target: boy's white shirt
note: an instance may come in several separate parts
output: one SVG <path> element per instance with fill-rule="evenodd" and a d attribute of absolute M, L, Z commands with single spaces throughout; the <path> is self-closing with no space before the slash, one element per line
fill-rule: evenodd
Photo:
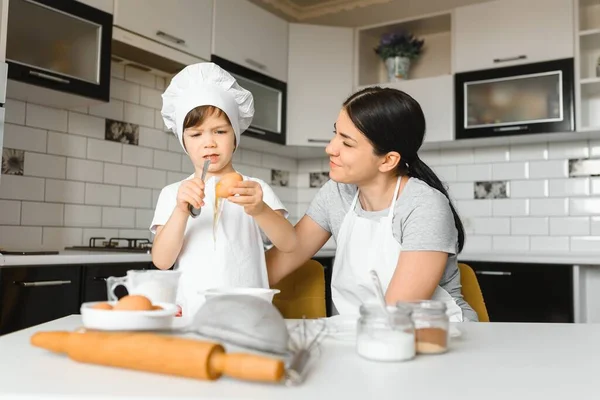
<path fill-rule="evenodd" d="M 215 287 L 268 287 L 268 281 L 264 251 L 270 247 L 270 243 L 253 218 L 245 213 L 242 206 L 224 201 L 222 214 L 218 221 L 218 227 L 215 244 L 213 233 L 214 189 L 217 179 L 213 176 L 205 182 L 205 204 L 199 217 L 188 220 L 184 236 L 184 244 L 174 267 L 182 272 L 178 293 L 178 302 L 182 305 L 184 317 L 193 315 L 203 302 L 203 297 L 195 295 L 200 291 Z M 150 230 L 155 234 L 157 227 L 166 224 L 176 206 L 176 196 L 182 181 L 164 187 L 159 196 Z M 271 209 L 284 211 L 284 216 L 288 218 L 288 211 L 269 185 L 261 179 L 244 176 L 244 180 L 250 180 L 260 183 L 263 193 L 263 200 Z M 192 175 L 185 180 L 195 177 Z"/>

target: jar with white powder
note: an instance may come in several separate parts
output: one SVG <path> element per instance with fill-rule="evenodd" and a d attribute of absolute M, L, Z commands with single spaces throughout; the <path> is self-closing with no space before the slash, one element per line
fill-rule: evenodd
<path fill-rule="evenodd" d="M 357 324 L 357 336 L 356 349 L 358 354 L 365 359 L 390 362 L 412 360 L 415 356 L 415 339 L 414 326 L 411 319 L 411 309 L 403 306 L 387 306 L 387 315 L 379 304 L 363 304 L 360 308 L 360 317 Z"/>

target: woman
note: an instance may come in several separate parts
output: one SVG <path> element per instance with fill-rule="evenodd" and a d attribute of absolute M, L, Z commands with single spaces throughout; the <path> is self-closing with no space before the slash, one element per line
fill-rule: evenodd
<path fill-rule="evenodd" d="M 332 234 L 337 244 L 336 255 L 332 273 L 332 298 L 335 309 L 339 314 L 357 314 L 359 306 L 364 302 L 375 300 L 369 272 L 373 268 L 379 274 L 388 304 L 421 299 L 436 299 L 445 301 L 451 321 L 477 321 L 477 315 L 461 295 L 460 274 L 457 265 L 457 255 L 462 250 L 464 242 L 464 229 L 443 185 L 431 169 L 417 155 L 425 135 L 425 119 L 419 104 L 403 91 L 387 88 L 371 87 L 355 93 L 345 101 L 334 126 L 334 137 L 325 150 L 330 158 L 330 180 L 321 188 L 304 216 L 296 226 L 298 246 L 293 253 L 284 253 L 272 248 L 267 254 L 267 265 L 270 283 L 274 284 L 303 264 L 319 250 Z"/>

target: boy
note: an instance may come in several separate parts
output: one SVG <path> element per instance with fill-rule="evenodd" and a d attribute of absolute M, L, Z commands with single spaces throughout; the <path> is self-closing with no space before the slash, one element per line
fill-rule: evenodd
<path fill-rule="evenodd" d="M 202 303 L 201 291 L 216 287 L 269 287 L 263 245 L 273 245 L 283 252 L 291 252 L 296 246 L 295 230 L 287 218 L 287 211 L 268 184 L 259 179 L 244 176 L 229 192 L 228 200 L 219 202 L 220 216 L 215 222 L 216 206 L 215 185 L 223 175 L 235 172 L 232 162 L 233 153 L 239 144 L 241 133 L 250 125 L 254 112 L 252 94 L 238 85 L 231 75 L 213 63 L 201 63 L 186 67 L 174 77 L 163 95 L 162 115 L 166 126 L 176 134 L 183 148 L 195 167 L 195 173 L 185 180 L 167 186 L 161 191 L 150 230 L 155 234 L 152 252 L 153 263 L 160 269 L 167 269 L 176 263 L 176 268 L 182 272 L 178 290 L 178 303 L 182 304 L 184 316 L 192 317 Z M 202 210 L 197 218 L 190 217 L 189 205 Z M 210 161 L 204 181 L 201 180 L 205 160 Z"/>

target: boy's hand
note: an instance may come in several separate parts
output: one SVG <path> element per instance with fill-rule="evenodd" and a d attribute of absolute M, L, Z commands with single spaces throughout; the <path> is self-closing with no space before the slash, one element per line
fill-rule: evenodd
<path fill-rule="evenodd" d="M 230 195 L 227 199 L 231 202 L 243 206 L 246 213 L 251 216 L 255 216 L 261 213 L 265 209 L 265 204 L 263 201 L 263 192 L 259 183 L 254 181 L 240 181 L 242 182 L 237 182 L 234 188 L 230 189 Z"/>
<path fill-rule="evenodd" d="M 188 204 L 190 204 L 195 208 L 199 208 L 203 206 L 204 202 L 203 200 L 205 196 L 204 191 L 204 183 L 199 177 L 195 177 L 192 179 L 183 181 L 178 189 L 177 198 L 177 209 L 186 213 L 189 213 L 188 208 Z"/>

